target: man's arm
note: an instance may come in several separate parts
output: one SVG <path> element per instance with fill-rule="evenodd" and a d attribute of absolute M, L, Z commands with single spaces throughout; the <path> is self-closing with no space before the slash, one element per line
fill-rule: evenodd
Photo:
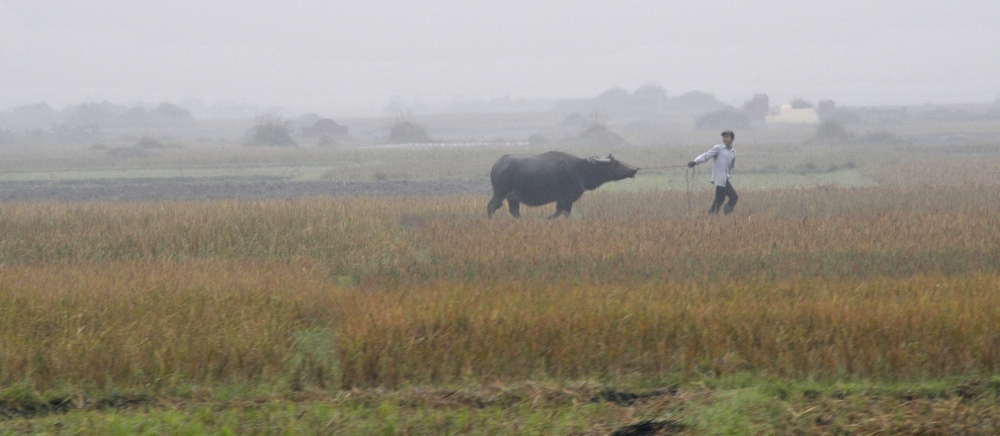
<path fill-rule="evenodd" d="M 712 158 L 716 157 L 719 152 L 719 148 L 723 145 L 716 145 L 711 149 L 695 158 L 693 161 L 689 162 L 688 166 L 691 167 L 704 162 Z"/>

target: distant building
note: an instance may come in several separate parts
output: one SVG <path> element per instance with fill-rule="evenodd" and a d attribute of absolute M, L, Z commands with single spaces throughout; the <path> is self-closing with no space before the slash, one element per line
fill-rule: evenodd
<path fill-rule="evenodd" d="M 308 126 L 300 128 L 300 135 L 304 138 L 309 138 L 320 137 L 324 135 L 345 135 L 349 132 L 347 126 L 340 125 L 331 119 L 319 119 L 312 126 Z"/>
<path fill-rule="evenodd" d="M 834 100 L 825 99 L 821 100 L 817 103 L 817 114 L 823 121 L 833 114 L 836 108 Z"/>
<path fill-rule="evenodd" d="M 754 94 L 752 100 L 746 102 L 744 106 L 744 112 L 753 122 L 760 123 L 764 123 L 769 110 L 769 99 L 767 94 Z"/>
<path fill-rule="evenodd" d="M 768 126 L 777 125 L 812 124 L 817 124 L 821 122 L 815 108 L 793 108 L 791 104 L 785 104 L 780 107 L 780 112 L 776 115 L 769 115 L 765 117 L 765 122 Z"/>

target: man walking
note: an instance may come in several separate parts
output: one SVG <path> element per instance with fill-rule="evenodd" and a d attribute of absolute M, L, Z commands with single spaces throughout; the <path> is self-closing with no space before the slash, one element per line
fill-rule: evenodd
<path fill-rule="evenodd" d="M 714 158 L 711 182 L 716 185 L 715 198 L 708 214 L 717 214 L 726 197 L 730 198 L 723 208 L 725 215 L 729 215 L 733 210 L 738 200 L 738 196 L 730 182 L 737 152 L 731 147 L 734 140 L 734 132 L 727 130 L 721 133 L 723 144 L 716 145 L 710 150 L 702 154 L 689 163 L 687 167 L 693 167 L 710 159 Z"/>

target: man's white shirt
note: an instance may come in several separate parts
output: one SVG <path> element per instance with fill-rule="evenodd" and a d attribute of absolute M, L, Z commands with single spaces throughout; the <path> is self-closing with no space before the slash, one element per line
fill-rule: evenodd
<path fill-rule="evenodd" d="M 727 148 L 724 144 L 718 144 L 708 151 L 698 156 L 694 161 L 697 164 L 703 163 L 714 157 L 713 172 L 711 182 L 717 186 L 724 187 L 731 177 L 736 157 L 736 150 Z"/>

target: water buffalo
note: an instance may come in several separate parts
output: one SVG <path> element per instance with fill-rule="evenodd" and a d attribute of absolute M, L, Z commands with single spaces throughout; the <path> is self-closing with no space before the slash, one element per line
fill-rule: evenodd
<path fill-rule="evenodd" d="M 510 213 L 516 218 L 520 217 L 519 209 L 520 203 L 535 207 L 556 201 L 556 212 L 548 218 L 555 218 L 561 215 L 569 216 L 573 202 L 579 199 L 586 190 L 592 190 L 609 181 L 615 181 L 634 176 L 639 169 L 617 161 L 610 154 L 604 159 L 593 157 L 583 159 L 561 152 L 551 151 L 540 155 L 504 155 L 496 162 L 491 171 L 491 179 L 493 190 L 493 196 L 488 205 L 487 211 L 490 218 L 502 205 L 504 199 L 508 201 Z"/>

